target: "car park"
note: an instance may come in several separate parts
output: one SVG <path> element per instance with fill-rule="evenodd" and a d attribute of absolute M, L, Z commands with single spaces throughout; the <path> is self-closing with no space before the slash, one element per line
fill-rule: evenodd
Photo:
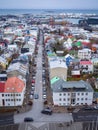
<path fill-rule="evenodd" d="M 24 120 L 24 122 L 33 122 L 35 120 L 33 118 L 29 117 L 25 117 Z"/>

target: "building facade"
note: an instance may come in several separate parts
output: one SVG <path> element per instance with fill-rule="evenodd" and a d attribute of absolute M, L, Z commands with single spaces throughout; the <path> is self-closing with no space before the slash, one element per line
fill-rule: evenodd
<path fill-rule="evenodd" d="M 52 86 L 53 94 L 53 99 L 54 105 L 63 106 L 70 106 L 83 105 L 87 105 L 85 104 L 91 105 L 93 100 L 93 90 L 91 86 L 91 85 L 84 81 L 70 81 L 66 82 L 66 81 L 60 79 L 60 80 L 57 81 L 50 86 Z"/>

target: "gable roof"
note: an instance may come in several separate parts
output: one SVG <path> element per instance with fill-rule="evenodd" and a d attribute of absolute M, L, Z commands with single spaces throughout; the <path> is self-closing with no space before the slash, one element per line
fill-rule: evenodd
<path fill-rule="evenodd" d="M 80 64 L 85 65 L 89 65 L 93 63 L 90 61 L 80 61 Z"/>
<path fill-rule="evenodd" d="M 65 81 L 61 79 L 57 81 L 58 82 L 53 83 L 51 87 L 54 93 L 55 92 L 69 92 L 74 91 L 72 92 L 77 92 L 80 91 L 78 92 L 82 91 L 89 92 L 93 92 L 93 90 L 91 86 L 88 82 L 83 81 L 79 80 L 81 81 Z"/>
<path fill-rule="evenodd" d="M 16 77 L 10 77 L 12 78 L 8 78 L 5 84 L 5 87 L 4 92 L 13 93 L 21 93 L 23 90 L 25 86 L 24 82 L 20 79 Z"/>
<path fill-rule="evenodd" d="M 0 93 L 4 92 L 5 82 L 0 82 Z"/>

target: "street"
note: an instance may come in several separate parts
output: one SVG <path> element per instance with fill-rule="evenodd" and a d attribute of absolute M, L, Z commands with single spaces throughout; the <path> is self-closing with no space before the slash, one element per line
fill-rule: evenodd
<path fill-rule="evenodd" d="M 73 120 L 72 117 L 72 115 L 68 113 L 57 113 L 59 114 L 54 113 L 51 116 L 42 114 L 41 111 L 43 108 L 42 90 L 42 48 L 43 40 L 43 36 L 41 33 L 40 36 L 38 44 L 38 48 L 37 61 L 37 67 L 35 81 L 35 89 L 34 93 L 39 95 L 39 98 L 38 99 L 34 99 L 33 101 L 33 105 L 31 110 L 27 112 L 23 113 L 15 114 L 14 117 L 14 123 L 21 123 L 23 122 L 25 117 L 32 117 L 34 120 L 34 122 L 59 122 L 63 121 L 67 122 L 71 120 Z"/>

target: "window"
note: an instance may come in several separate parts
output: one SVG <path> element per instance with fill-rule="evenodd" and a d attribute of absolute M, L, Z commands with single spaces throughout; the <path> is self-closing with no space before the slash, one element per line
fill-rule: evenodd
<path fill-rule="evenodd" d="M 69 101 L 71 99 L 68 98 L 67 100 Z"/>
<path fill-rule="evenodd" d="M 2 94 L 2 97 L 4 97 L 4 94 Z"/>
<path fill-rule="evenodd" d="M 21 101 L 21 99 L 18 100 Z"/>
<path fill-rule="evenodd" d="M 60 92 L 59 96 L 63 95 L 61 94 Z"/>
<path fill-rule="evenodd" d="M 80 93 L 77 94 L 80 95 Z"/>
<path fill-rule="evenodd" d="M 6 100 L 7 102 L 7 99 Z"/>
<path fill-rule="evenodd" d="M 13 101 L 13 99 L 10 100 Z"/>
<path fill-rule="evenodd" d="M 76 99 L 79 101 L 79 98 Z"/>
<path fill-rule="evenodd" d="M 84 93 L 81 93 L 81 95 L 84 95 Z"/>
<path fill-rule="evenodd" d="M 88 93 L 85 94 L 88 95 Z"/>
<path fill-rule="evenodd" d="M 68 97 L 70 94 L 71 93 L 68 93 Z"/>
<path fill-rule="evenodd" d="M 63 100 L 61 99 L 60 97 L 59 101 Z"/>
<path fill-rule="evenodd" d="M 10 96 L 10 94 L 7 95 Z"/>
<path fill-rule="evenodd" d="M 76 96 L 76 93 L 72 93 L 72 96 Z"/>
<path fill-rule="evenodd" d="M 66 94 L 67 93 L 62 94 L 65 96 Z"/>
<path fill-rule="evenodd" d="M 66 101 L 65 97 L 63 100 L 64 101 Z"/>
<path fill-rule="evenodd" d="M 15 95 L 18 96 L 18 94 Z"/>
<path fill-rule="evenodd" d="M 82 97 L 81 100 L 84 100 Z"/>
<path fill-rule="evenodd" d="M 84 99 L 87 100 L 87 98 Z"/>

